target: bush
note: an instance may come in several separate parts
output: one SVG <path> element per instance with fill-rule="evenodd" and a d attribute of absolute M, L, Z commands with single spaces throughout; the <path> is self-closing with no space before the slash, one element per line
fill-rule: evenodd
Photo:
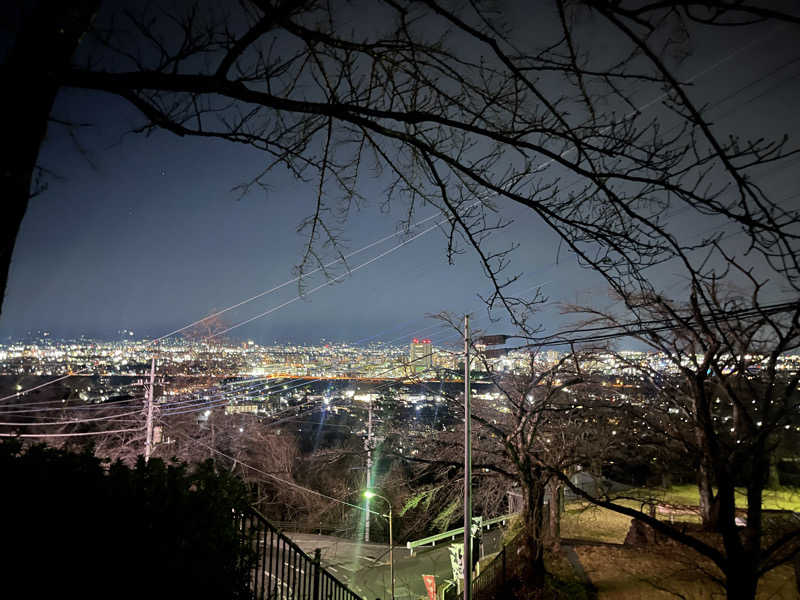
<path fill-rule="evenodd" d="M 248 505 L 244 483 L 225 471 L 217 471 L 210 460 L 191 470 L 184 464 L 169 464 L 154 458 L 146 465 L 141 457 L 133 469 L 118 462 L 106 468 L 90 451 L 78 454 L 37 444 L 26 449 L 14 440 L 0 444 L 0 469 L 3 479 L 3 531 L 7 557 L 4 582 L 5 589 L 24 589 L 34 597 L 129 598 L 168 598 L 193 597 L 235 598 L 245 595 L 248 573 L 241 567 L 239 538 L 232 518 L 234 510 L 243 510 Z"/>

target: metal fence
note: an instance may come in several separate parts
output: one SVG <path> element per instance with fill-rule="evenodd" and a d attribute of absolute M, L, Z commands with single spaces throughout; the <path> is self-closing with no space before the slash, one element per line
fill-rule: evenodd
<path fill-rule="evenodd" d="M 508 580 L 507 557 L 507 548 L 504 546 L 491 562 L 483 566 L 479 575 L 472 580 L 472 593 L 471 597 L 475 600 L 479 600 L 483 598 L 500 598 L 505 597 L 506 588 Z"/>
<path fill-rule="evenodd" d="M 320 550 L 316 549 L 314 559 L 307 555 L 291 540 L 271 524 L 257 511 L 252 510 L 245 514 L 237 514 L 236 523 L 240 536 L 247 569 L 250 573 L 249 597 L 253 600 L 363 600 L 324 568 L 320 565 Z"/>
<path fill-rule="evenodd" d="M 514 567 L 516 551 L 521 540 L 521 535 L 517 534 L 508 544 L 502 546 L 500 550 L 490 562 L 482 566 L 479 575 L 472 580 L 472 599 L 476 600 L 500 598 L 505 598 L 508 594 L 508 588 Z"/>

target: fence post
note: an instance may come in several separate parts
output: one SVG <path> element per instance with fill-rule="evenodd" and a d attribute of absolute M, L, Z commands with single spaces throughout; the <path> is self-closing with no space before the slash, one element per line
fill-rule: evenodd
<path fill-rule="evenodd" d="M 314 552 L 314 569 L 313 590 L 313 594 L 312 596 L 313 600 L 320 600 L 320 591 L 321 551 L 318 547 Z"/>

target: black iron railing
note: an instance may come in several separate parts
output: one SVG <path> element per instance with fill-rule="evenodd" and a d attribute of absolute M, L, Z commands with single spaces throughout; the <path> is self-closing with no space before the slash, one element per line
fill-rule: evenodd
<path fill-rule="evenodd" d="M 507 585 L 507 551 L 505 545 L 496 556 L 487 564 L 482 567 L 479 575 L 472 580 L 472 598 L 475 600 L 486 598 L 504 597 Z"/>
<path fill-rule="evenodd" d="M 493 599 L 506 597 L 514 566 L 515 559 L 510 558 L 516 556 L 516 551 L 521 540 L 521 535 L 517 534 L 508 544 L 502 546 L 497 555 L 489 562 L 481 566 L 480 574 L 472 580 L 472 596 L 473 600 Z"/>
<path fill-rule="evenodd" d="M 250 574 L 249 597 L 253 600 L 363 600 L 323 568 L 320 563 L 320 550 L 316 550 L 314 559 L 307 555 L 291 540 L 271 524 L 257 511 L 252 510 L 246 513 L 236 515 L 236 524 L 241 537 L 243 559 Z"/>

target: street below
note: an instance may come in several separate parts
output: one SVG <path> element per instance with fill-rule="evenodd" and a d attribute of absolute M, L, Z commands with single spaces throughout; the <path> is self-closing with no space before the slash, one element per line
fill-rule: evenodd
<path fill-rule="evenodd" d="M 330 536 L 312 534 L 283 532 L 312 557 L 316 548 L 321 550 L 322 566 L 355 592 L 369 600 L 387 600 L 391 597 L 389 553 L 388 545 L 358 542 Z M 415 549 L 413 557 L 405 546 L 394 546 L 395 572 L 395 600 L 416 600 L 427 595 L 422 575 L 435 575 L 437 588 L 453 577 L 447 542 Z M 486 554 L 496 552 L 499 548 L 502 529 L 484 532 L 484 550 Z M 459 537 L 453 542 L 460 542 Z"/>

